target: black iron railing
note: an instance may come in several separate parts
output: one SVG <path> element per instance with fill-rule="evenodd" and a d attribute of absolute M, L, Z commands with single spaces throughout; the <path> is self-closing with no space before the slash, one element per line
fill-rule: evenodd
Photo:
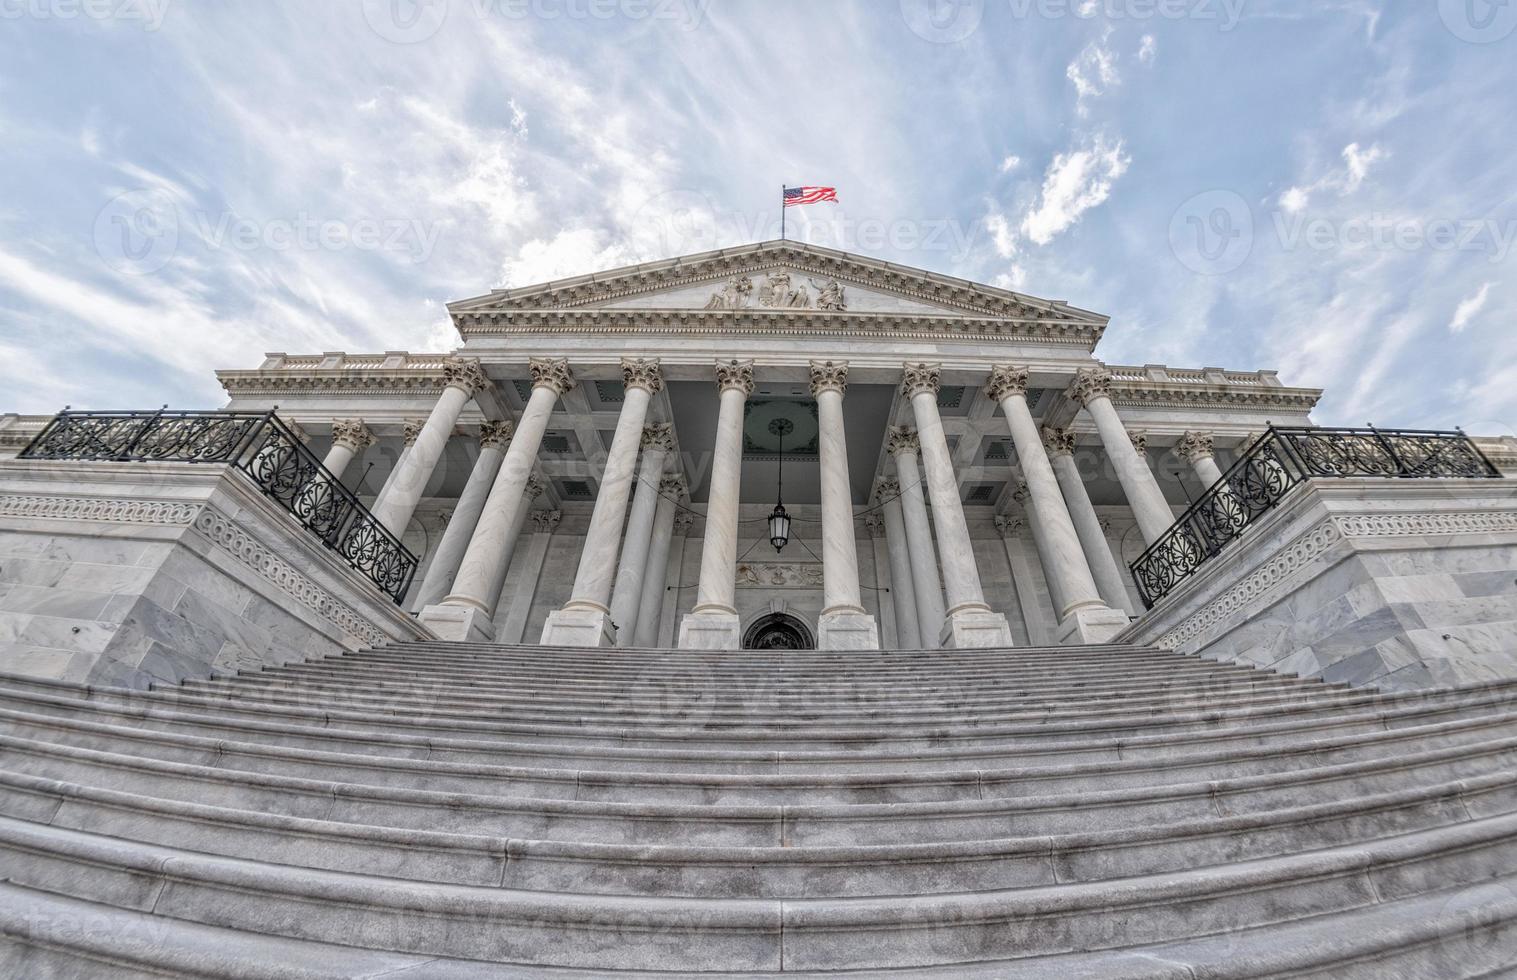
<path fill-rule="evenodd" d="M 417 558 L 384 527 L 273 412 L 164 412 L 65 412 L 58 414 L 18 456 L 29 459 L 134 462 L 179 462 L 228 464 L 237 468 L 343 560 L 399 603 L 403 600 L 417 567 Z"/>
<path fill-rule="evenodd" d="M 1269 428 L 1207 492 L 1200 497 L 1163 536 L 1129 566 L 1145 605 L 1150 608 L 1283 499 L 1298 483 L 1311 478 L 1375 477 L 1408 479 L 1448 477 L 1465 478 L 1500 477 L 1500 473 L 1463 432 L 1337 428 Z"/>

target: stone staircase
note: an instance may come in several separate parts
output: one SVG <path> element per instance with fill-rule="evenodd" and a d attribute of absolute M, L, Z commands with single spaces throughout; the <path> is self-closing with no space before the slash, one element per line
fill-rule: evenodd
<path fill-rule="evenodd" d="M 1387 696 L 1131 646 L 853 654 L 573 650 L 423 642 L 145 692 L 0 676 L 0 974 L 21 977 L 590 977 L 620 972 L 744 975 L 855 972 L 906 977 L 1469 977 L 1502 974 L 1517 958 L 1517 683 Z"/>

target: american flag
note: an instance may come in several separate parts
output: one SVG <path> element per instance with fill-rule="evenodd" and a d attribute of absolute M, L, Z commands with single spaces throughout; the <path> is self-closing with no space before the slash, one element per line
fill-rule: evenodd
<path fill-rule="evenodd" d="M 835 188 L 829 187 L 803 186 L 794 188 L 788 187 L 783 188 L 783 202 L 785 207 L 804 205 L 823 202 L 832 202 L 837 203 Z"/>

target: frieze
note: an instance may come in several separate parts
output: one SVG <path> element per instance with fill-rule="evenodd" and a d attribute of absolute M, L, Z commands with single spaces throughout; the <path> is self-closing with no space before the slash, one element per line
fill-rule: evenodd
<path fill-rule="evenodd" d="M 113 498 L 53 496 L 49 495 L 0 495 L 0 516 L 23 518 L 88 521 L 118 524 L 138 524 L 184 526 L 191 524 L 202 505 L 197 504 Z"/>
<path fill-rule="evenodd" d="M 736 585 L 740 588 L 746 587 L 777 588 L 821 588 L 823 584 L 823 566 L 819 563 L 742 563 L 737 566 Z"/>

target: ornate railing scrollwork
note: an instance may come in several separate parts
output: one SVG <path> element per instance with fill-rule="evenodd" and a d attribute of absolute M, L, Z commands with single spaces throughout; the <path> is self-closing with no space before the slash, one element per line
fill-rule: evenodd
<path fill-rule="evenodd" d="M 56 416 L 20 454 L 19 458 L 46 460 L 218 463 L 235 467 L 347 563 L 399 603 L 403 600 L 416 570 L 418 560 L 322 463 L 273 412 L 63 412 Z"/>
<path fill-rule="evenodd" d="M 1339 428 L 1271 427 L 1181 517 L 1130 566 L 1141 597 L 1149 609 L 1288 495 L 1292 488 L 1310 478 L 1493 478 L 1501 475 L 1463 432 Z"/>

